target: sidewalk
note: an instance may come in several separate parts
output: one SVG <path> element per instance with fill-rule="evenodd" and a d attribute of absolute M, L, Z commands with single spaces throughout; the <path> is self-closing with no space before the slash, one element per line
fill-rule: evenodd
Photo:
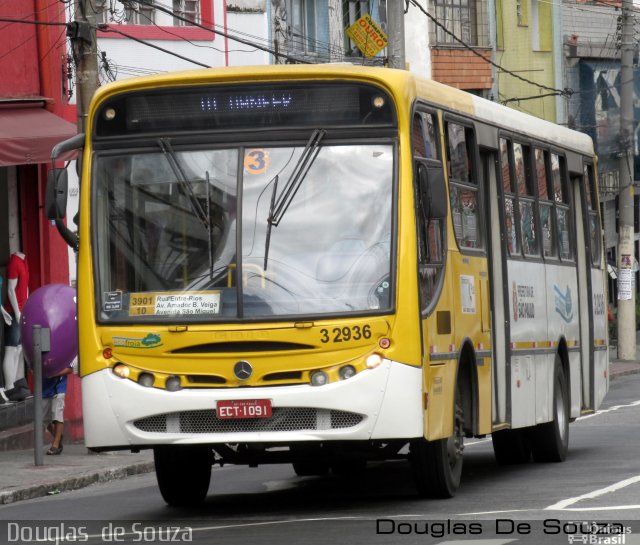
<path fill-rule="evenodd" d="M 33 449 L 0 452 L 0 505 L 58 493 L 112 480 L 125 478 L 132 475 L 154 471 L 153 455 L 151 450 L 145 450 L 135 454 L 125 451 L 98 454 L 90 453 L 83 444 L 64 444 L 63 454 L 56 456 L 44 456 L 44 466 L 35 466 Z"/>
<path fill-rule="evenodd" d="M 125 451 L 97 454 L 91 453 L 81 444 L 65 444 L 63 453 L 58 456 L 44 456 L 44 466 L 35 466 L 33 449 L 0 452 L 0 465 L 3 469 L 0 473 L 0 505 L 63 492 L 147 472 L 154 471 L 153 456 L 151 449 L 135 454 Z M 616 380 L 627 375 L 640 373 L 640 361 L 626 362 L 611 358 L 610 367 L 610 380 Z"/>
<path fill-rule="evenodd" d="M 610 380 L 614 380 L 627 375 L 636 374 L 640 373 L 640 361 L 632 361 L 610 360 L 609 370 Z M 636 357 L 640 356 L 640 352 L 638 352 Z"/>

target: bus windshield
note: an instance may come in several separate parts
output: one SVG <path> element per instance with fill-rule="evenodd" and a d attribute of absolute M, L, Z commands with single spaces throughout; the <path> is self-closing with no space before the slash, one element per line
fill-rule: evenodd
<path fill-rule="evenodd" d="M 263 147 L 189 148 L 160 143 L 155 149 L 116 155 L 98 155 L 94 160 L 94 183 L 93 217 L 96 251 L 98 316 L 100 322 L 186 319 L 196 321 L 291 317 L 347 313 L 380 312 L 390 309 L 394 150 L 392 143 L 318 145 L 310 161 L 304 145 Z M 271 217 L 275 203 L 285 203 L 275 223 Z"/>

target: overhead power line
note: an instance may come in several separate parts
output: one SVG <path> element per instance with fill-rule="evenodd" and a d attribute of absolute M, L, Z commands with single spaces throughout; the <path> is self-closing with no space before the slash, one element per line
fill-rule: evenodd
<path fill-rule="evenodd" d="M 411 4 L 417 8 L 437 26 L 459 43 L 474 54 L 483 59 L 484 61 L 515 78 L 544 90 L 551 91 L 555 94 L 569 97 L 573 94 L 573 90 L 569 88 L 559 89 L 547 86 L 526 78 L 514 72 L 509 70 L 487 58 L 481 53 L 458 37 L 441 23 L 415 0 L 409 0 Z"/>

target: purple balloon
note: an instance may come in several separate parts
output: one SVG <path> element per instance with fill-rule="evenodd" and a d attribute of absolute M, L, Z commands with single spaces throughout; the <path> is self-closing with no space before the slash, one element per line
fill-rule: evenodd
<path fill-rule="evenodd" d="M 32 366 L 33 342 L 33 325 L 39 325 L 50 330 L 50 344 L 51 350 L 42 354 L 43 377 L 50 377 L 59 373 L 71 364 L 78 352 L 76 290 L 64 284 L 51 284 L 40 287 L 30 295 L 23 309 L 21 321 L 21 338 L 24 356 L 28 363 Z"/>

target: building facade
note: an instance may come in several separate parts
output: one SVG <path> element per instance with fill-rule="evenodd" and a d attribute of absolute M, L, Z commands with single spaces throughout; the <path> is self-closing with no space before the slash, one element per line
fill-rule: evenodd
<path fill-rule="evenodd" d="M 44 198 L 47 172 L 50 167 L 51 150 L 54 145 L 76 133 L 73 109 L 68 107 L 68 88 L 64 73 L 66 69 L 65 52 L 64 4 L 37 0 L 20 2 L 5 2 L 0 7 L 0 18 L 21 21 L 21 23 L 3 22 L 1 27 L 0 54 L 0 181 L 0 277 L 5 277 L 6 266 L 12 253 L 20 251 L 26 255 L 29 266 L 29 291 L 32 292 L 42 285 L 54 283 L 69 283 L 68 248 L 44 214 Z M 77 423 L 80 416 L 79 399 L 71 400 L 67 413 L 71 420 Z M 6 296 L 6 282 L 3 282 L 3 302 Z M 78 387 L 75 383 L 70 386 L 71 393 Z"/>

